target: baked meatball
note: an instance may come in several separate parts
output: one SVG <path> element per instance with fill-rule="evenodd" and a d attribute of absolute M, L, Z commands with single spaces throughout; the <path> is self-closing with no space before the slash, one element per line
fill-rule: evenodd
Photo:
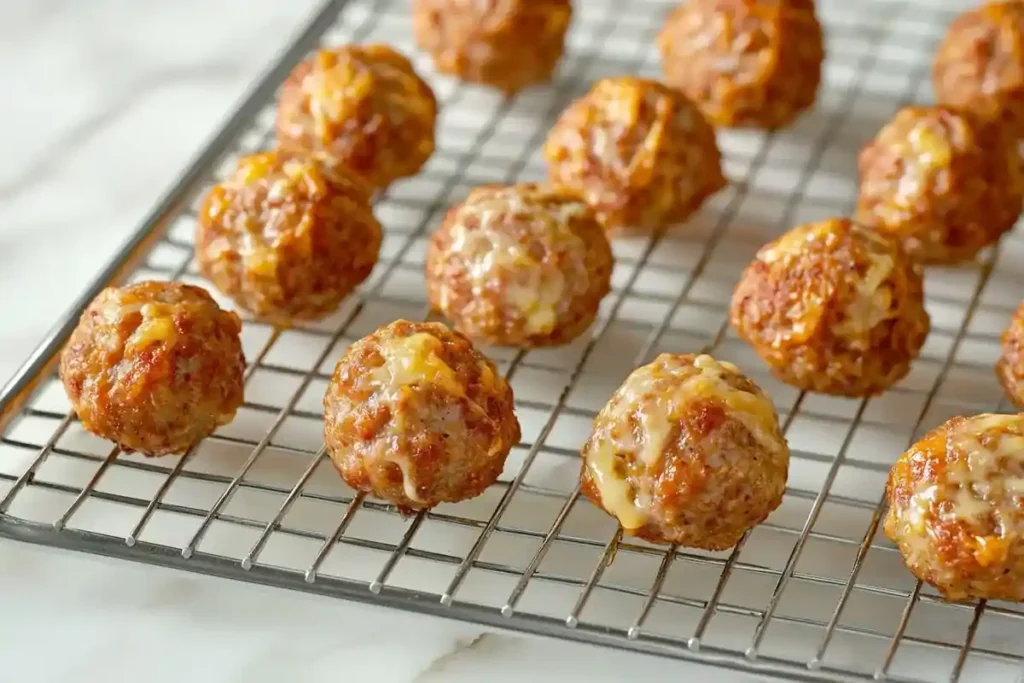
<path fill-rule="evenodd" d="M 623 77 L 599 80 L 587 95 L 573 103 L 561 116 L 549 134 L 544 149 L 550 180 L 557 186 L 579 195 L 593 207 L 600 222 L 607 228 L 655 228 L 684 219 L 726 184 L 714 132 L 699 110 L 682 94 L 655 81 Z"/>
<path fill-rule="evenodd" d="M 1001 354 L 996 366 L 996 373 L 1006 395 L 1014 405 L 1024 408 L 1024 303 L 1022 303 L 1011 318 L 1009 325 L 1001 336 Z"/>
<path fill-rule="evenodd" d="M 939 102 L 968 110 L 984 118 L 1003 120 L 1016 140 L 1024 139 L 1024 3 L 1017 1 L 990 2 L 962 14 L 953 22 L 938 49 L 933 68 L 933 85 Z"/>
<path fill-rule="evenodd" d="M 771 400 L 732 364 L 708 356 L 662 354 L 649 364 L 634 370 L 596 417 L 590 438 L 582 449 L 581 491 L 593 502 L 618 520 L 625 533 L 651 541 L 719 551 L 735 545 L 746 531 L 765 519 L 782 501 L 788 474 L 789 452 Z"/>
<path fill-rule="evenodd" d="M 613 260 L 607 236 L 586 204 L 560 190 L 530 183 L 507 186 L 488 185 L 474 190 L 464 202 L 449 211 L 440 229 L 432 236 L 425 261 L 428 297 L 432 307 L 453 322 L 456 329 L 470 337 L 494 345 L 530 347 L 565 344 L 583 333 L 595 319 L 602 299 L 609 291 Z"/>
<path fill-rule="evenodd" d="M 924 263 L 948 264 L 972 259 L 983 248 L 997 241 L 1001 235 L 1012 228 L 1021 210 L 1021 178 L 1015 149 L 1006 141 L 1001 125 L 985 122 L 969 114 L 945 107 L 915 107 L 903 108 L 861 152 L 859 159 L 860 183 L 857 218 L 861 224 L 889 233 L 902 241 L 907 252 Z"/>
<path fill-rule="evenodd" d="M 321 51 L 295 68 L 283 84 L 278 103 L 276 131 L 278 144 L 286 149 L 323 150 L 365 178 L 375 188 L 383 188 L 398 179 L 416 173 L 433 153 L 437 112 L 436 99 L 430 87 L 418 76 L 407 58 L 386 45 L 350 45 Z"/>
<path fill-rule="evenodd" d="M 896 240 L 843 219 L 832 219 L 795 228 L 762 248 L 742 275 L 732 298 L 730 320 L 739 337 L 750 344 L 778 378 L 802 389 L 851 397 L 865 397 L 879 394 L 907 374 L 911 361 L 916 358 L 931 327 L 924 303 L 921 267 L 913 261 Z"/>
<path fill-rule="evenodd" d="M 455 502 L 477 496 L 499 477 L 511 447 L 520 440 L 520 428 L 513 409 L 513 393 L 492 362 L 477 351 L 466 337 L 438 323 L 416 323 L 399 320 L 352 344 L 338 363 L 324 397 L 325 418 L 324 437 L 327 450 L 344 480 L 354 489 L 365 491 L 396 505 L 402 512 L 430 508 L 442 502 Z"/>
<path fill-rule="evenodd" d="M 889 507 L 884 525 L 885 534 L 897 544 L 911 572 L 921 580 L 936 587 L 945 598 L 952 601 L 976 598 L 1024 601 L 1024 415 L 983 414 L 971 417 L 956 417 L 930 432 L 897 460 L 888 478 L 887 496 Z"/>
<path fill-rule="evenodd" d="M 201 205 L 196 236 L 196 257 L 201 273 L 238 304 L 260 318 L 283 326 L 295 319 L 315 319 L 331 313 L 370 274 L 378 256 L 382 231 L 371 210 L 368 188 L 361 179 L 326 157 L 310 155 L 291 155 L 274 151 L 242 157 L 234 174 L 211 190 Z"/>
<path fill-rule="evenodd" d="M 712 123 L 719 126 L 745 126 L 773 129 L 787 125 L 814 103 L 821 79 L 821 69 L 824 56 L 823 35 L 812 0 L 687 0 L 671 13 L 658 37 L 666 83 L 680 89 L 697 104 Z"/>
<path fill-rule="evenodd" d="M 572 8 L 570 0 L 491 0 L 483 2 L 468 2 L 464 0 L 413 0 L 413 26 L 415 37 L 420 47 L 432 55 L 437 69 L 467 81 L 489 85 L 510 94 L 530 85 L 549 80 L 563 54 L 566 34 L 571 20 Z"/>
<path fill-rule="evenodd" d="M 120 446 L 123 451 L 157 456 L 184 451 L 232 420 L 243 399 L 244 361 L 240 339 L 241 323 L 236 314 L 220 309 L 212 297 L 202 288 L 174 282 L 144 282 L 119 288 L 107 288 L 87 307 L 60 358 L 60 376 L 71 404 L 85 429 Z"/>

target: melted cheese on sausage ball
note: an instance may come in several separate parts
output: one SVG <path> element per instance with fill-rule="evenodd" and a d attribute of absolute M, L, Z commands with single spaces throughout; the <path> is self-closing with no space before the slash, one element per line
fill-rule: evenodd
<path fill-rule="evenodd" d="M 404 511 L 430 508 L 441 502 L 453 502 L 478 495 L 499 476 L 510 449 L 520 437 L 519 424 L 514 415 L 511 390 L 490 361 L 474 349 L 468 339 L 440 324 L 397 321 L 353 344 L 339 361 L 325 395 L 325 443 L 335 465 L 349 486 L 390 501 Z"/>
<path fill-rule="evenodd" d="M 766 517 L 779 503 L 785 487 L 789 453 L 771 401 L 733 365 L 705 355 L 662 355 L 650 364 L 633 371 L 595 420 L 592 433 L 583 450 L 583 492 L 618 520 L 624 531 L 650 540 L 709 548 L 728 548 L 749 528 Z"/>
<path fill-rule="evenodd" d="M 596 317 L 601 300 L 609 290 L 613 258 L 608 240 L 588 207 L 572 195 L 531 182 L 508 186 L 486 186 L 475 189 L 463 203 L 452 209 L 429 244 L 426 262 L 427 293 L 432 305 L 468 336 L 494 344 L 517 346 L 542 346 L 566 343 L 582 333 Z"/>
<path fill-rule="evenodd" d="M 910 570 L 920 579 L 935 586 L 949 600 L 973 598 L 1024 600 L 1024 415 L 984 414 L 966 418 L 958 417 L 933 430 L 902 455 L 891 470 L 887 491 L 889 506 L 884 526 L 886 534 L 897 544 Z"/>

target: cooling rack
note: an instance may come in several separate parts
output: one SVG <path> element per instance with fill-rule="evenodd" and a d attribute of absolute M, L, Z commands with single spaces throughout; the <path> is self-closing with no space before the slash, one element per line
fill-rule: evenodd
<path fill-rule="evenodd" d="M 1024 275 L 1010 266 L 1024 251 L 1024 242 L 1014 233 L 972 267 L 930 270 L 926 286 L 934 330 L 908 378 L 880 398 L 858 401 L 800 393 L 775 381 L 726 327 L 726 308 L 732 286 L 757 247 L 793 224 L 849 212 L 855 192 L 854 154 L 904 102 L 930 100 L 928 70 L 935 45 L 955 13 L 971 3 L 885 0 L 818 0 L 829 48 L 818 107 L 789 129 L 773 134 L 728 131 L 719 135 L 731 184 L 690 221 L 654 236 L 617 239 L 614 287 L 590 336 L 564 348 L 523 352 L 486 348 L 513 384 L 524 435 L 501 479 L 481 497 L 405 519 L 382 503 L 346 489 L 321 448 L 320 400 L 333 364 L 347 344 L 392 319 L 427 316 L 422 274 L 425 240 L 447 207 L 478 183 L 543 178 L 539 146 L 558 112 L 598 77 L 621 74 L 659 75 L 653 38 L 672 2 L 662 0 L 597 0 L 579 1 L 566 56 L 553 83 L 506 100 L 489 91 L 437 76 L 422 54 L 415 59 L 442 101 L 437 152 L 419 176 L 393 186 L 375 205 L 386 233 L 380 262 L 370 280 L 330 320 L 281 331 L 247 320 L 242 334 L 248 360 L 246 401 L 236 420 L 184 456 L 156 459 L 119 454 L 77 424 L 54 374 L 54 359 L 87 302 L 107 283 L 151 279 L 199 280 L 191 258 L 195 207 L 202 192 L 242 154 L 272 143 L 273 97 L 286 72 L 315 45 L 382 40 L 414 55 L 407 1 L 335 0 L 324 5 L 113 261 L 0 395 L 0 536 L 506 628 L 802 680 L 1020 680 L 1024 667 L 1024 609 L 990 601 L 951 606 L 914 581 L 879 530 L 885 474 L 895 457 L 918 435 L 953 415 L 1005 409 L 991 367 L 998 354 L 998 336 L 1019 300 Z M 788 490 L 781 508 L 730 552 L 709 552 L 660 547 L 621 538 L 610 519 L 579 498 L 577 453 L 595 413 L 630 370 L 660 352 L 702 349 L 740 364 L 775 400 L 794 453 Z"/>

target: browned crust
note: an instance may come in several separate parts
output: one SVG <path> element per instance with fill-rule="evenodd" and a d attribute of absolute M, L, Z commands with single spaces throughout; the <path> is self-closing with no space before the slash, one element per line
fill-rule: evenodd
<path fill-rule="evenodd" d="M 995 369 L 998 378 L 1008 399 L 1017 407 L 1024 408 L 1024 303 L 1013 314 L 1008 326 L 1001 336 L 1001 354 Z"/>
<path fill-rule="evenodd" d="M 885 534 L 900 548 L 909 569 L 917 578 L 936 587 L 945 598 L 953 601 L 977 598 L 1024 601 L 1024 545 L 1020 536 L 1024 498 L 1005 489 L 1007 479 L 1024 474 L 1019 458 L 998 458 L 988 451 L 999 437 L 1007 434 L 1018 437 L 1024 435 L 1024 416 L 1009 416 L 1010 425 L 980 430 L 974 426 L 975 418 L 957 417 L 931 431 L 898 459 L 890 473 L 887 486 L 888 510 L 884 525 Z M 967 495 L 987 508 L 988 512 L 964 520 L 956 515 L 957 496 L 964 495 L 951 472 L 971 468 L 971 459 L 995 460 L 983 486 L 975 486 Z M 951 435 L 963 429 L 970 433 L 978 447 L 969 449 Z M 929 489 L 929 495 L 925 500 L 916 494 Z M 916 528 L 907 520 L 918 520 L 922 528 Z M 909 512 L 913 505 L 920 505 L 911 516 Z"/>
<path fill-rule="evenodd" d="M 990 2 L 964 13 L 953 21 L 937 51 L 932 72 L 934 90 L 940 103 L 965 109 L 985 118 L 1003 121 L 1015 139 L 1024 138 L 1024 5 L 1018 1 Z"/>
<path fill-rule="evenodd" d="M 640 460 L 635 450 L 615 450 L 616 464 L 634 492 L 648 486 L 653 495 L 648 506 L 648 523 L 636 529 L 627 529 L 624 533 L 655 543 L 675 544 L 710 550 L 723 550 L 734 546 L 745 532 L 766 519 L 782 502 L 788 476 L 789 450 L 776 423 L 775 436 L 780 450 L 768 453 L 719 396 L 707 394 L 681 404 L 670 417 L 675 423 L 657 463 L 651 467 Z M 610 404 L 596 417 L 592 433 L 582 450 L 581 492 L 597 506 L 606 509 L 587 460 L 599 441 L 620 434 L 642 434 L 642 412 L 656 407 L 679 380 L 666 373 L 692 367 L 696 357 L 691 354 L 662 354 L 651 363 L 659 378 L 656 385 L 639 393 L 624 419 L 617 419 L 611 414 Z M 730 374 L 726 380 L 731 387 L 766 399 L 764 393 L 752 380 L 740 374 Z"/>
<path fill-rule="evenodd" d="M 330 457 L 348 485 L 388 501 L 405 511 L 429 508 L 443 502 L 455 502 L 479 495 L 499 477 L 510 449 L 520 438 L 520 428 L 514 412 L 512 391 L 491 362 L 478 352 L 467 337 L 438 323 L 417 323 L 399 320 L 354 343 L 339 360 L 325 395 L 324 438 Z M 462 397 L 427 379 L 404 388 L 396 400 L 387 400 L 363 381 L 372 370 L 384 364 L 381 348 L 418 333 L 430 334 L 441 342 L 440 359 L 454 371 L 463 393 Z M 382 444 L 389 452 L 406 458 L 417 487 L 417 501 L 405 494 L 403 470 L 394 462 L 375 457 L 374 450 Z M 448 412 L 460 415 L 461 424 L 443 430 L 431 417 Z"/>
<path fill-rule="evenodd" d="M 262 320 L 285 326 L 294 320 L 315 319 L 330 314 L 370 274 L 376 262 L 382 238 L 381 228 L 371 210 L 368 187 L 343 167 L 321 156 L 297 155 L 274 151 L 242 157 L 234 174 L 224 182 L 212 188 L 201 205 L 196 235 L 196 256 L 200 272 L 227 296 Z"/>
<path fill-rule="evenodd" d="M 471 82 L 485 84 L 511 94 L 528 86 L 545 82 L 550 79 L 563 54 L 566 34 L 572 18 L 572 7 L 569 0 L 516 0 L 466 3 L 452 0 L 413 0 L 413 32 L 420 47 L 432 55 L 437 70 Z"/>
<path fill-rule="evenodd" d="M 428 246 L 425 269 L 428 297 L 432 307 L 453 322 L 455 328 L 472 338 L 494 345 L 535 347 L 566 344 L 584 333 L 596 319 L 602 298 L 610 291 L 613 257 L 607 237 L 589 209 L 562 218 L 558 212 L 579 205 L 578 197 L 534 183 L 521 183 L 513 186 L 486 186 L 475 189 L 464 202 L 449 210 L 441 226 L 433 235 Z M 481 283 L 473 274 L 474 262 L 457 240 L 462 232 L 471 233 L 482 229 L 497 232 L 514 244 L 520 245 L 535 260 L 529 265 L 508 265 L 498 262 L 485 272 L 486 282 Z M 534 287 L 544 276 L 561 278 L 565 295 L 558 305 L 557 316 L 550 331 L 536 332 L 529 328 L 526 315 L 516 305 L 508 290 L 514 286 Z M 487 226 L 483 226 L 474 209 L 485 204 L 489 207 Z M 563 226 L 572 237 L 564 236 L 558 226 Z"/>
<path fill-rule="evenodd" d="M 599 80 L 588 94 L 568 107 L 551 130 L 544 147 L 550 181 L 555 185 L 583 197 L 594 209 L 599 221 L 609 230 L 624 228 L 657 228 L 686 218 L 726 185 L 714 131 L 697 108 L 682 94 L 655 81 L 628 77 Z"/>
<path fill-rule="evenodd" d="M 800 227 L 764 247 L 743 274 L 734 291 L 729 320 L 741 339 L 749 343 L 779 379 L 805 390 L 854 397 L 878 395 L 907 374 L 930 329 L 930 319 L 924 308 L 922 269 L 902 250 L 897 241 L 856 225 L 845 219 L 835 219 Z M 881 303 L 858 296 L 858 286 L 872 267 L 871 255 L 891 260 L 892 268 L 881 284 Z M 853 324 L 853 316 L 866 321 L 861 329 Z M 785 256 L 774 260 L 769 256 L 782 248 Z M 805 239 L 812 231 L 818 236 L 812 240 Z M 783 249 L 785 242 L 799 247 Z"/>
<path fill-rule="evenodd" d="M 972 260 L 980 250 L 992 244 L 1013 227 L 1020 213 L 1023 184 L 1016 150 L 999 123 L 989 123 L 970 114 L 947 107 L 908 107 L 901 110 L 859 154 L 860 186 L 856 219 L 863 224 L 893 234 L 914 258 L 929 264 L 949 264 Z"/>
<path fill-rule="evenodd" d="M 94 434 L 117 443 L 125 452 L 138 451 L 151 457 L 184 451 L 232 419 L 243 398 L 244 361 L 240 339 L 241 322 L 236 314 L 221 310 L 204 289 L 180 283 L 145 282 L 120 288 L 107 288 L 89 305 L 61 355 L 60 375 L 69 399 L 83 426 Z M 140 306 L 154 303 L 166 305 L 173 342 L 157 341 L 138 346 L 127 343 L 143 321 Z"/>
<path fill-rule="evenodd" d="M 400 178 L 415 174 L 433 154 L 438 106 L 433 91 L 416 73 L 407 58 L 387 45 L 344 46 L 319 52 L 296 67 L 283 84 L 278 102 L 276 129 L 278 145 L 287 149 L 323 151 L 363 177 L 375 188 L 383 188 Z M 325 112 L 319 124 L 316 111 Z"/>
<path fill-rule="evenodd" d="M 821 67 L 824 56 L 823 34 L 811 0 L 690 0 L 681 4 L 671 13 L 657 38 L 667 84 L 681 90 L 698 105 L 713 124 L 720 126 L 747 126 L 774 129 L 787 125 L 814 104 L 821 79 Z"/>

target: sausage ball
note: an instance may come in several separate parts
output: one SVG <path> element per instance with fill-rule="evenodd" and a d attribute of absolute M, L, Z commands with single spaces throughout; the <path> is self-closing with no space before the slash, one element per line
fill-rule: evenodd
<path fill-rule="evenodd" d="M 566 34 L 571 20 L 572 8 L 570 0 L 507 0 L 483 2 L 467 2 L 463 0 L 413 0 L 413 30 L 419 46 L 432 55 L 437 69 L 467 81 L 489 85 L 510 94 L 530 85 L 549 80 L 563 54 Z"/>
<path fill-rule="evenodd" d="M 888 510 L 884 525 L 885 534 L 896 543 L 910 571 L 921 580 L 936 587 L 946 599 L 954 601 L 977 598 L 1024 601 L 1024 415 L 983 414 L 971 417 L 956 417 L 930 432 L 897 460 L 890 473 L 887 490 Z"/>
<path fill-rule="evenodd" d="M 352 344 L 339 361 L 324 396 L 324 439 L 329 454 L 344 480 L 352 487 L 393 503 L 403 512 L 430 508 L 442 502 L 455 502 L 477 496 L 499 477 L 510 449 L 520 438 L 520 427 L 513 410 L 513 393 L 492 362 L 478 352 L 466 337 L 437 323 L 416 323 L 399 320 Z"/>
<path fill-rule="evenodd" d="M 1012 316 L 1009 326 L 1001 336 L 1001 354 L 996 366 L 996 373 L 1004 390 L 1006 395 L 1014 405 L 1024 408 L 1024 302 Z"/>
<path fill-rule="evenodd" d="M 634 370 L 595 419 L 590 437 L 582 451 L 581 491 L 593 502 L 617 519 L 625 533 L 651 541 L 719 551 L 734 546 L 745 532 L 766 518 L 782 501 L 788 475 L 789 451 L 771 402 L 761 389 L 731 364 L 707 356 L 662 354 L 650 364 Z"/>
<path fill-rule="evenodd" d="M 719 126 L 745 126 L 773 129 L 787 125 L 815 102 L 820 81 L 824 55 L 823 36 L 812 0 L 686 0 L 669 16 L 658 38 L 666 83 L 681 90 L 697 104 L 712 123 Z"/>
<path fill-rule="evenodd" d="M 241 322 L 236 314 L 220 309 L 206 289 L 175 282 L 144 282 L 119 288 L 107 288 L 87 307 L 60 358 L 60 376 L 72 406 L 86 430 L 116 443 L 125 452 L 138 451 L 151 457 L 184 451 L 232 420 L 243 399 L 244 360 L 240 338 Z"/>
<path fill-rule="evenodd" d="M 350 45 L 321 51 L 295 68 L 283 84 L 278 103 L 276 133 L 279 146 L 290 149 L 324 151 L 365 178 L 375 188 L 384 188 L 397 179 L 415 174 L 433 153 L 437 112 L 436 99 L 430 87 L 418 76 L 407 58 L 386 45 Z"/>
<path fill-rule="evenodd" d="M 464 202 L 449 211 L 440 229 L 432 236 L 425 261 L 428 297 L 432 307 L 453 322 L 456 329 L 470 337 L 490 344 L 529 347 L 565 344 L 583 333 L 596 318 L 601 300 L 609 292 L 613 261 L 609 240 L 586 204 L 562 191 L 530 183 L 507 186 L 486 186 L 475 189 Z"/>
<path fill-rule="evenodd" d="M 551 130 L 544 147 L 551 183 L 577 194 L 594 208 L 599 221 L 608 229 L 628 227 L 655 228 L 685 219 L 708 198 L 726 185 L 714 131 L 697 108 L 682 94 L 655 81 L 624 77 L 599 80 L 587 95 L 570 105 Z"/>
<path fill-rule="evenodd" d="M 381 228 L 371 211 L 369 190 L 361 179 L 328 158 L 309 155 L 296 156 L 274 151 L 242 157 L 235 173 L 208 193 L 200 209 L 195 244 L 197 261 L 201 273 L 238 304 L 260 318 L 283 326 L 295 319 L 315 319 L 333 312 L 344 298 L 369 276 L 377 259 L 382 237 Z"/>
<path fill-rule="evenodd" d="M 987 123 L 971 115 L 946 107 L 915 107 L 903 108 L 861 152 L 859 158 L 860 186 L 856 220 L 862 224 L 888 233 L 903 242 L 904 247 L 912 256 L 925 263 L 948 264 L 972 259 L 983 248 L 995 242 L 1014 225 L 1021 209 L 1022 186 L 1016 151 L 1006 140 L 1000 124 Z"/>
<path fill-rule="evenodd" d="M 842 219 L 832 219 L 795 228 L 762 248 L 741 277 L 731 301 L 730 322 L 740 337 L 750 344 L 778 378 L 801 389 L 851 397 L 876 396 L 906 375 L 930 331 L 930 319 L 924 307 L 922 271 L 896 240 Z"/>
<path fill-rule="evenodd" d="M 939 102 L 968 110 L 982 117 L 1005 122 L 1016 140 L 1024 139 L 1024 3 L 1017 1 L 990 2 L 962 14 L 953 22 L 938 49 L 933 68 L 933 85 Z"/>

